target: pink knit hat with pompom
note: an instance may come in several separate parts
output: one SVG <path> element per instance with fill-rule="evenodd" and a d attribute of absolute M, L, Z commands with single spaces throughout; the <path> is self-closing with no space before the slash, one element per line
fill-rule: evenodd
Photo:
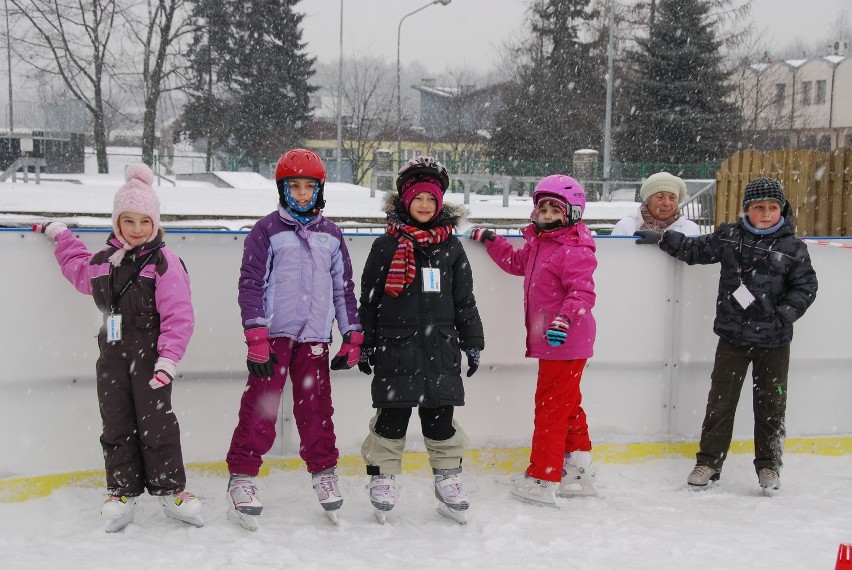
<path fill-rule="evenodd" d="M 115 236 L 122 243 L 123 248 L 117 251 L 110 259 L 115 266 L 119 265 L 126 251 L 132 248 L 122 235 L 118 223 L 120 215 L 124 212 L 133 212 L 143 214 L 151 218 L 153 225 L 152 235 L 145 242 L 149 242 L 157 236 L 160 228 L 160 203 L 157 195 L 151 186 L 154 179 L 154 175 L 151 169 L 145 163 L 132 163 L 125 170 L 126 183 L 116 192 L 112 216 L 112 223 Z"/>

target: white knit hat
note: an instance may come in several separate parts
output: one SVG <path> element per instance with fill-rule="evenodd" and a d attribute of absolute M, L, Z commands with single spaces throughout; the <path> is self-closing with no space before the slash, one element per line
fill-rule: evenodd
<path fill-rule="evenodd" d="M 151 218 L 153 225 L 152 233 L 145 243 L 149 242 L 157 236 L 160 228 L 160 203 L 157 195 L 151 185 L 154 179 L 154 175 L 150 168 L 144 163 L 129 164 L 125 171 L 126 182 L 117 192 L 115 196 L 112 217 L 113 230 L 117 239 L 122 243 L 123 247 L 110 257 L 110 261 L 116 266 L 120 264 L 125 252 L 133 248 L 121 234 L 118 221 L 121 214 L 125 212 L 133 212 L 143 214 Z"/>
<path fill-rule="evenodd" d="M 640 190 L 640 196 L 643 203 L 647 201 L 653 194 L 660 192 L 669 192 L 675 194 L 678 199 L 678 203 L 682 202 L 686 197 L 686 186 L 684 180 L 667 172 L 660 172 L 650 175 L 643 183 Z"/>

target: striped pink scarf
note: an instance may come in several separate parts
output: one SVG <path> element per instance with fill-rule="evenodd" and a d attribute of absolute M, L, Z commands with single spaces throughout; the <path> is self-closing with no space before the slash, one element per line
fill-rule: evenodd
<path fill-rule="evenodd" d="M 416 264 L 414 252 L 414 241 L 422 248 L 447 241 L 452 234 L 452 225 L 439 226 L 425 230 L 394 220 L 388 219 L 387 232 L 397 238 L 399 243 L 392 259 L 388 272 L 385 285 L 385 292 L 392 297 L 397 297 L 403 290 L 407 286 L 413 282 L 416 274 Z"/>

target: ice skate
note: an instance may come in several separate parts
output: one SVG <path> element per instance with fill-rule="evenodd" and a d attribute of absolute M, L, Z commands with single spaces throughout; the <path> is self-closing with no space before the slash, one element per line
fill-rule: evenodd
<path fill-rule="evenodd" d="M 439 501 L 438 512 L 444 516 L 453 520 L 463 525 L 467 523 L 466 511 L 469 507 L 469 503 L 460 476 L 461 469 L 450 469 L 446 470 L 436 470 L 435 475 L 434 488 L 435 496 Z"/>
<path fill-rule="evenodd" d="M 565 455 L 562 474 L 562 479 L 557 492 L 557 496 L 566 498 L 570 497 L 597 496 L 598 492 L 595 483 L 595 471 L 590 452 L 586 451 L 574 451 Z"/>
<path fill-rule="evenodd" d="M 105 531 L 109 533 L 117 532 L 123 529 L 134 520 L 135 508 L 137 503 L 138 497 L 130 497 L 115 495 L 110 495 L 104 502 L 101 509 L 101 516 L 105 522 Z"/>
<path fill-rule="evenodd" d="M 338 524 L 338 511 L 342 505 L 343 501 L 339 486 L 338 476 L 334 472 L 333 468 L 314 474 L 312 478 L 312 486 L 317 495 L 320 504 L 329 518 L 334 524 Z"/>
<path fill-rule="evenodd" d="M 191 493 L 184 491 L 177 493 L 159 496 L 159 500 L 166 516 L 197 527 L 204 527 L 204 521 L 201 515 L 202 506 L 200 500 Z"/>
<path fill-rule="evenodd" d="M 769 468 L 761 468 L 758 472 L 759 485 L 760 485 L 765 496 L 773 496 L 780 488 L 780 476 L 776 470 Z"/>
<path fill-rule="evenodd" d="M 262 511 L 263 505 L 257 497 L 257 490 L 252 477 L 246 475 L 232 474 L 229 479 L 228 496 L 228 507 L 227 518 L 235 522 L 247 530 L 255 531 L 259 526 L 257 517 Z"/>
<path fill-rule="evenodd" d="M 381 524 L 385 524 L 387 512 L 393 509 L 397 496 L 396 484 L 394 475 L 373 475 L 368 483 L 367 488 L 377 521 Z"/>
<path fill-rule="evenodd" d="M 524 502 L 538 506 L 543 506 L 557 508 L 556 501 L 556 493 L 560 483 L 541 480 L 530 477 L 525 473 L 514 477 L 511 479 L 511 494 Z"/>
<path fill-rule="evenodd" d="M 690 489 L 698 491 L 707 489 L 715 485 L 720 477 L 720 471 L 708 466 L 697 464 L 688 477 L 687 482 Z"/>

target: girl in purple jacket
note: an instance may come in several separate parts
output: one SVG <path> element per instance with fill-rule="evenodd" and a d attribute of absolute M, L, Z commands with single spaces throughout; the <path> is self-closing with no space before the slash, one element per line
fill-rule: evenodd
<path fill-rule="evenodd" d="M 340 228 L 322 216 L 325 168 L 320 158 L 310 150 L 295 149 L 282 154 L 274 172 L 279 194 L 279 208 L 256 223 L 245 239 L 238 298 L 247 346 L 248 383 L 241 400 L 238 423 L 228 451 L 230 518 L 249 530 L 258 528 L 257 517 L 263 509 L 254 481 L 262 464 L 262 458 L 273 446 L 280 400 L 288 373 L 292 380 L 294 417 L 301 441 L 300 454 L 312 476 L 312 485 L 322 507 L 332 521 L 337 523 L 337 512 L 343 501 L 335 472 L 338 456 L 334 429 L 329 366 L 329 346 L 334 318 L 344 342 L 330 365 L 331 369 L 347 369 L 358 363 L 363 336 L 357 310 L 350 258 Z"/>
<path fill-rule="evenodd" d="M 512 494 L 529 502 L 555 504 L 557 494 L 564 497 L 596 494 L 587 421 L 581 402 L 580 381 L 587 359 L 592 357 L 596 326 L 591 312 L 595 302 L 593 273 L 597 266 L 594 239 L 581 219 L 585 204 L 585 191 L 577 181 L 565 175 L 551 175 L 539 181 L 533 195 L 534 209 L 531 215 L 531 224 L 521 231 L 527 243 L 517 250 L 504 238 L 489 230 L 477 228 L 471 232 L 471 239 L 485 243 L 489 255 L 507 273 L 524 277 L 524 299 L 527 357 L 540 359 L 535 400 L 535 420 L 529 468 L 512 480 Z"/>
<path fill-rule="evenodd" d="M 166 515 L 195 526 L 202 526 L 201 503 L 194 495 L 185 491 L 186 479 L 180 441 L 179 425 L 171 406 L 171 382 L 177 377 L 176 368 L 184 354 L 194 328 L 194 318 L 188 274 L 180 258 L 164 245 L 160 222 L 160 203 L 152 187 L 153 173 L 146 164 L 131 164 L 125 172 L 126 182 L 115 195 L 112 218 L 113 232 L 108 239 L 106 248 L 94 254 L 61 222 L 50 222 L 32 227 L 56 241 L 55 254 L 64 276 L 82 293 L 91 295 L 105 318 L 98 336 L 100 355 L 96 365 L 99 406 L 103 424 L 102 440 L 108 496 L 101 509 L 106 532 L 116 532 L 132 522 L 138 497 L 146 490 L 158 498 Z"/>

